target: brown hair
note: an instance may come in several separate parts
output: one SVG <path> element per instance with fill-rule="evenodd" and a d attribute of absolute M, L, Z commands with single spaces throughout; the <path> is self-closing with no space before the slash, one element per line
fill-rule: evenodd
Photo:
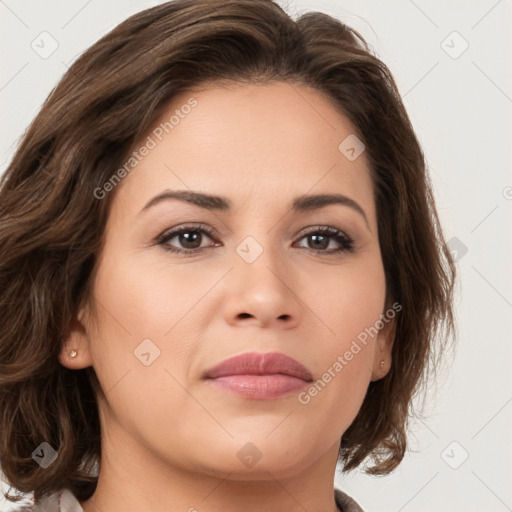
<path fill-rule="evenodd" d="M 456 269 L 443 237 L 423 154 L 391 74 L 356 31 L 323 13 L 309 12 L 294 20 L 271 0 L 175 0 L 141 12 L 121 23 L 78 58 L 51 93 L 30 126 L 0 182 L 0 463 L 8 483 L 22 493 L 34 492 L 35 500 L 66 486 L 81 500 L 92 496 L 98 479 L 92 468 L 100 462 L 100 425 L 95 394 L 101 391 L 94 369 L 70 370 L 59 364 L 58 354 L 80 305 L 91 298 L 90 287 L 113 194 L 99 201 L 93 192 L 109 180 L 174 96 L 199 84 L 223 80 L 242 84 L 278 80 L 310 86 L 323 93 L 346 115 L 364 142 L 371 169 L 377 210 L 379 237 L 387 285 L 387 303 L 397 302 L 404 308 L 397 317 L 391 369 L 386 377 L 371 383 L 359 413 L 341 440 L 339 456 L 347 472 L 371 456 L 375 464 L 366 472 L 385 475 L 398 466 L 406 451 L 406 424 L 413 411 L 411 402 L 428 376 L 429 362 L 436 361 L 454 330 L 452 297 Z M 58 451 L 58 459 L 45 470 L 30 455 L 44 440 Z"/>

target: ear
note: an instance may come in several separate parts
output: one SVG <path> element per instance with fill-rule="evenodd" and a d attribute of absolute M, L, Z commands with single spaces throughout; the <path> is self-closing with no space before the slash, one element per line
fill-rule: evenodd
<path fill-rule="evenodd" d="M 395 337 L 396 329 L 396 322 L 394 317 L 386 322 L 383 320 L 384 325 L 377 335 L 374 352 L 373 368 L 371 377 L 371 381 L 375 381 L 379 380 L 387 375 L 391 367 L 392 361 L 392 349 Z"/>
<path fill-rule="evenodd" d="M 68 334 L 62 345 L 60 353 L 58 358 L 61 365 L 70 369 L 82 369 L 92 365 L 92 359 L 90 353 L 90 341 L 88 335 L 88 326 L 84 321 L 86 309 L 82 308 L 76 318 L 73 318 L 68 328 Z M 72 358 L 73 352 L 77 354 Z"/>

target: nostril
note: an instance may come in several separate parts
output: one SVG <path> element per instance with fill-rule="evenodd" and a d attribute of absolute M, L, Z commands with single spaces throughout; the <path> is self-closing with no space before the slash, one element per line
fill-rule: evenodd
<path fill-rule="evenodd" d="M 242 318 L 246 318 L 251 316 L 250 314 L 246 313 L 241 313 L 239 316 Z"/>

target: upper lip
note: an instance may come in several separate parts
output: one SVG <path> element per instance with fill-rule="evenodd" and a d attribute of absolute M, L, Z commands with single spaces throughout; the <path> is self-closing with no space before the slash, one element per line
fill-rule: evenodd
<path fill-rule="evenodd" d="M 215 378 L 230 375 L 262 375 L 281 374 L 296 377 L 306 381 L 313 381 L 312 375 L 306 367 L 297 361 L 280 352 L 264 353 L 249 352 L 232 357 L 209 369 L 204 374 L 204 378 Z"/>

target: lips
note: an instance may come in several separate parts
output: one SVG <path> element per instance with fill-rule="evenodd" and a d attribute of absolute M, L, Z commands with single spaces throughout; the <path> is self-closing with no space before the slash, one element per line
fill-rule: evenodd
<path fill-rule="evenodd" d="M 307 368 L 295 360 L 281 353 L 258 353 L 252 352 L 233 357 L 206 371 L 203 377 L 208 385 L 212 386 L 218 390 L 234 395 L 240 398 L 252 400 L 271 400 L 290 396 L 304 389 L 313 379 L 311 374 Z"/>
<path fill-rule="evenodd" d="M 230 358 L 211 368 L 204 373 L 203 378 L 210 379 L 215 379 L 228 376 L 241 375 L 275 375 L 279 374 L 297 378 L 307 382 L 314 381 L 311 372 L 303 365 L 297 361 L 281 353 L 276 352 L 270 353 L 263 353 L 249 352 Z"/>

